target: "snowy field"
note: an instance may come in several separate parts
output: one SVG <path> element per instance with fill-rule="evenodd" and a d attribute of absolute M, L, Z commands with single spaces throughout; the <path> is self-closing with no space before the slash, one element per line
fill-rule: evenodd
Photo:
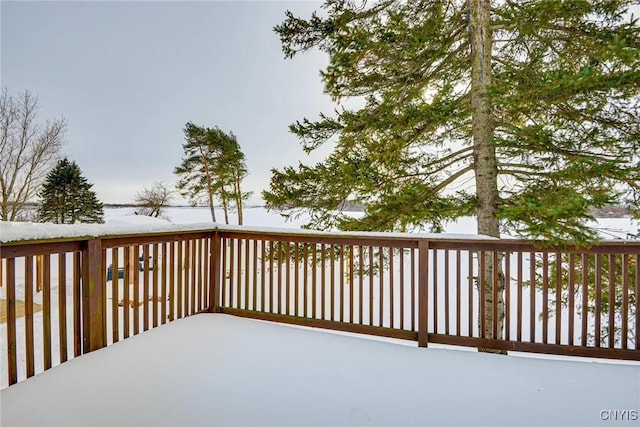
<path fill-rule="evenodd" d="M 626 412 L 624 425 L 638 425 L 630 419 L 640 410 L 640 366 L 529 359 L 442 349 L 424 349 L 365 339 L 307 330 L 217 314 L 203 314 L 180 320 L 76 359 L 2 391 L 2 426 L 30 425 L 55 426 L 175 426 L 198 425 L 240 426 L 340 426 L 369 425 L 404 426 L 486 425 L 499 426 L 601 426 L 615 414 Z"/>
<path fill-rule="evenodd" d="M 305 216 L 288 222 L 275 211 L 269 211 L 262 207 L 245 208 L 244 215 L 244 225 L 249 226 L 286 228 L 298 228 L 307 221 Z M 600 218 L 594 223 L 590 223 L 591 227 L 597 229 L 603 239 L 614 239 L 627 238 L 630 233 L 636 234 L 640 226 L 639 222 L 628 218 Z M 209 208 L 200 207 L 196 208 L 182 207 L 171 207 L 166 210 L 165 219 L 174 224 L 194 224 L 211 222 L 211 216 Z M 477 234 L 475 217 L 465 217 L 445 225 L 445 233 Z M 105 218 L 107 223 L 116 224 L 131 224 L 134 208 L 111 208 L 105 210 Z M 216 215 L 219 222 L 223 218 L 222 211 L 216 210 Z M 232 224 L 237 224 L 235 213 L 231 213 L 230 218 Z M 363 215 L 354 211 L 353 216 Z"/>

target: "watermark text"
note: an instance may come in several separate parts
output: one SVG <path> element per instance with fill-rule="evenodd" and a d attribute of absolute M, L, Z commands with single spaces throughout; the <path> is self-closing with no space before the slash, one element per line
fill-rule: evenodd
<path fill-rule="evenodd" d="M 606 421 L 636 421 L 640 419 L 640 416 L 638 410 L 632 409 L 602 409 L 599 414 L 601 420 Z"/>

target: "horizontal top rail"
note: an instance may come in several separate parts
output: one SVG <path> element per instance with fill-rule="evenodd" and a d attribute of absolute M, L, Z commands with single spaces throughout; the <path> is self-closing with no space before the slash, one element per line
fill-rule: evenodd
<path fill-rule="evenodd" d="M 16 226 L 16 223 L 0 222 L 0 242 L 2 246 L 2 258 L 9 258 L 26 254 L 25 249 L 9 248 L 18 246 L 43 245 L 38 250 L 39 254 L 54 253 L 61 250 L 60 244 L 65 244 L 65 250 L 77 250 L 68 245 L 77 242 L 100 238 L 102 247 L 106 248 L 129 244 L 148 244 L 175 241 L 187 237 L 194 238 L 205 237 L 215 231 L 230 237 L 243 238 L 256 238 L 286 241 L 301 243 L 328 243 L 354 245 L 364 244 L 369 245 L 402 248 L 417 248 L 419 240 L 429 240 L 431 249 L 443 249 L 454 250 L 462 248 L 481 251 L 525 251 L 546 252 L 569 251 L 577 253 L 608 253 L 614 250 L 619 253 L 635 254 L 640 252 L 640 240 L 602 240 L 590 247 L 579 247 L 570 243 L 562 248 L 547 246 L 542 242 L 529 241 L 514 239 L 500 239 L 480 235 L 452 233 L 410 233 L 324 231 L 263 227 L 224 225 L 213 223 L 187 224 L 167 224 L 119 225 L 97 224 L 35 224 Z"/>
<path fill-rule="evenodd" d="M 218 228 L 216 223 L 172 224 L 142 224 L 138 225 L 124 224 L 71 224 L 23 223 L 0 221 L 0 243 L 3 247 L 9 245 L 19 245 L 33 243 L 56 243 L 83 240 L 115 238 L 126 238 L 144 236 L 166 236 L 181 233 L 215 232 Z"/>

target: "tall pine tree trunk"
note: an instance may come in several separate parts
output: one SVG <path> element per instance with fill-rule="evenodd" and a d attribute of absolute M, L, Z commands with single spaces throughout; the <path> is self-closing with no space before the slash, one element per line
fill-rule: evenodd
<path fill-rule="evenodd" d="M 213 223 L 216 222 L 215 209 L 214 203 L 213 184 L 212 175 L 209 167 L 208 160 L 204 152 L 202 147 L 199 147 L 200 155 L 204 168 L 207 185 L 207 189 L 209 205 Z"/>
<path fill-rule="evenodd" d="M 238 169 L 237 168 L 234 180 L 234 189 L 236 201 L 237 209 L 238 221 L 238 225 L 243 225 L 243 206 L 242 193 L 240 185 L 241 177 Z"/>
<path fill-rule="evenodd" d="M 497 215 L 499 196 L 497 182 L 497 163 L 495 146 L 493 141 L 494 127 L 493 107 L 488 90 L 492 82 L 491 56 L 492 48 L 491 17 L 490 18 L 491 0 L 469 0 L 470 37 L 472 69 L 471 92 L 471 100 L 473 111 L 473 139 L 477 205 L 477 230 L 479 234 L 495 237 L 500 237 Z M 503 337 L 504 317 L 504 302 L 502 298 L 504 286 L 500 270 L 501 258 L 495 266 L 492 253 L 478 253 L 479 272 L 482 267 L 484 272 L 479 273 L 478 284 L 485 291 L 480 296 L 484 304 L 484 312 L 479 314 L 480 335 L 490 339 L 499 339 Z M 494 301 L 493 286 L 498 286 L 498 300 Z M 497 304 L 497 318 L 494 317 L 494 304 Z M 498 322 L 496 333 L 494 335 L 494 322 Z M 480 276 L 484 276 L 484 283 L 480 283 Z M 482 318 L 484 318 L 484 329 L 482 325 Z M 493 273 L 498 268 L 497 274 Z"/>
<path fill-rule="evenodd" d="M 221 185 L 220 190 L 221 201 L 223 206 L 225 222 L 225 224 L 229 225 L 228 204 L 228 194 L 226 190 L 225 189 L 224 185 Z"/>

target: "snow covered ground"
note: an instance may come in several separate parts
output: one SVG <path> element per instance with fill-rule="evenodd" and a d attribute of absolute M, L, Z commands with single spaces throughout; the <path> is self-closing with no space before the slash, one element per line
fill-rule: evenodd
<path fill-rule="evenodd" d="M 407 425 L 580 426 L 601 425 L 614 415 L 625 420 L 619 425 L 636 425 L 640 404 L 640 366 L 530 359 L 433 348 L 426 349 L 296 328 L 216 314 L 203 314 L 180 320 L 71 361 L 0 392 L 2 414 L 0 420 L 2 426 L 26 425 L 133 426 L 222 425 L 226 426 L 289 425 Z"/>

